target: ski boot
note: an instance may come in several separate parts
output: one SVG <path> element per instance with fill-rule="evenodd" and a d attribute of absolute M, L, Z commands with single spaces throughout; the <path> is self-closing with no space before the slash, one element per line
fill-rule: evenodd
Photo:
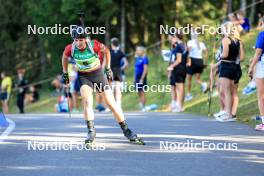
<path fill-rule="evenodd" d="M 85 145 L 87 148 L 91 148 L 93 146 L 94 140 L 96 136 L 96 133 L 94 129 L 90 130 L 89 131 L 87 137 L 85 140 Z"/>
<path fill-rule="evenodd" d="M 91 148 L 93 143 L 96 136 L 96 133 L 94 127 L 94 121 L 92 120 L 88 121 L 86 121 L 88 130 L 87 138 L 85 140 L 85 146 L 89 148 Z"/>

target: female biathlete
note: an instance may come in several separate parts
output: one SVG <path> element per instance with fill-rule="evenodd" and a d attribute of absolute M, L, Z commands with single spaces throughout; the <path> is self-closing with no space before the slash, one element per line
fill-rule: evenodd
<path fill-rule="evenodd" d="M 235 32 L 236 30 L 231 22 L 225 22 L 221 27 L 221 31 L 224 35 L 221 41 L 221 49 L 220 60 L 217 64 L 213 65 L 213 69 L 219 68 L 219 70 L 220 95 L 223 102 L 224 111 L 217 119 L 218 121 L 225 122 L 234 121 L 238 102 L 235 97 L 237 97 L 237 85 L 241 76 L 241 69 L 239 64 L 239 60 L 243 58 L 244 53 L 241 41 L 237 39 Z M 236 103 L 235 107 L 233 103 Z"/>
<path fill-rule="evenodd" d="M 72 44 L 68 44 L 65 48 L 62 58 L 63 76 L 63 81 L 66 86 L 69 86 L 69 76 L 67 70 L 68 61 L 67 57 L 71 57 L 75 60 L 78 71 L 78 78 L 84 111 L 84 118 L 85 118 L 88 130 L 88 135 L 85 144 L 90 145 L 94 141 L 96 134 L 94 126 L 93 97 L 93 90 L 95 90 L 101 94 L 120 126 L 124 134 L 124 136 L 128 138 L 130 142 L 141 144 L 145 143 L 134 133 L 129 129 L 122 112 L 117 106 L 111 89 L 108 83 L 107 78 L 111 80 L 112 74 L 110 67 L 110 54 L 109 49 L 102 44 L 96 40 L 90 40 L 87 36 L 83 27 L 78 26 L 73 29 L 71 35 L 74 40 Z M 98 53 L 103 50 L 104 50 L 106 58 L 106 64 L 105 69 L 106 77 L 104 74 L 98 57 Z"/>

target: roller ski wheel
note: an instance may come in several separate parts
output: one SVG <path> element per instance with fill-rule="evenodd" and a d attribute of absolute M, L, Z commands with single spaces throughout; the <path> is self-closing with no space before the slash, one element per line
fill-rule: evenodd
<path fill-rule="evenodd" d="M 91 141 L 85 140 L 85 147 L 88 149 L 90 149 L 94 147 L 95 146 L 95 142 L 93 141 Z"/>
<path fill-rule="evenodd" d="M 140 138 L 137 137 L 137 138 L 133 140 L 129 140 L 130 142 L 130 143 L 138 145 L 146 145 L 144 141 Z"/>

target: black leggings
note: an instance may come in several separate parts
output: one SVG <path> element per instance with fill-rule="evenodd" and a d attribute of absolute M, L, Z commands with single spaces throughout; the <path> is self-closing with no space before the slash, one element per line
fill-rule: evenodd
<path fill-rule="evenodd" d="M 19 93 L 17 96 L 17 105 L 19 109 L 20 114 L 21 113 L 24 113 L 24 101 L 25 93 Z"/>

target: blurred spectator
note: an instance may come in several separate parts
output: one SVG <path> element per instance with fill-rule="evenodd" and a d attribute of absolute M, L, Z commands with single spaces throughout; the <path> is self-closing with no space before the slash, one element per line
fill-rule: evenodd
<path fill-rule="evenodd" d="M 115 99 L 118 106 L 118 108 L 122 109 L 122 100 L 121 85 L 123 81 L 122 76 L 122 70 L 123 70 L 127 67 L 128 63 L 125 55 L 120 49 L 120 43 L 118 39 L 119 38 L 112 38 L 111 41 L 111 46 L 110 50 L 111 56 L 111 69 L 113 72 L 113 80 L 112 87 L 114 94 Z M 123 65 L 120 64 L 123 62 Z"/>
<path fill-rule="evenodd" d="M 55 88 L 56 94 L 59 94 L 62 90 L 62 80 L 61 75 L 57 75 L 57 76 L 51 83 L 52 87 Z"/>
<path fill-rule="evenodd" d="M 57 100 L 57 104 L 55 104 L 54 109 L 55 112 L 68 112 L 69 110 L 67 99 L 64 95 L 59 95 L 61 96 L 58 96 Z"/>
<path fill-rule="evenodd" d="M 238 19 L 238 18 L 236 14 L 229 14 L 228 17 L 231 23 L 232 22 L 234 25 L 234 30 L 235 28 L 234 34 L 236 39 L 241 40 L 240 36 L 244 29 L 243 28 L 240 23 L 242 22 Z"/>
<path fill-rule="evenodd" d="M 134 77 L 135 77 L 134 81 L 136 89 L 138 93 L 139 101 L 139 106 L 141 110 L 141 111 L 145 111 L 146 98 L 145 95 L 144 87 L 147 86 L 147 77 L 148 67 L 149 61 L 147 56 L 145 53 L 146 51 L 144 47 L 142 46 L 138 46 L 136 49 L 135 61 L 134 68 Z"/>
<path fill-rule="evenodd" d="M 35 86 L 30 86 L 29 91 L 26 95 L 25 97 L 25 101 L 26 105 L 28 103 L 33 103 L 38 101 L 39 99 L 39 94 Z"/>
<path fill-rule="evenodd" d="M 1 92 L 0 97 L 2 104 L 2 109 L 5 114 L 9 112 L 9 110 L 8 103 L 11 92 L 12 86 L 12 81 L 11 77 L 7 76 L 5 72 L 2 72 L 1 75 L 2 80 L 1 85 Z"/>
<path fill-rule="evenodd" d="M 263 12 L 259 12 L 258 15 L 258 24 L 257 29 L 262 29 L 263 24 L 264 26 L 263 20 L 264 22 L 264 17 Z"/>
<path fill-rule="evenodd" d="M 52 96 L 57 96 L 57 103 L 55 105 L 55 112 L 67 112 L 69 108 L 68 107 L 67 96 L 69 96 L 69 100 L 70 108 L 72 111 L 73 104 L 72 97 L 72 93 L 71 95 L 70 90 L 67 90 L 66 87 L 63 87 L 61 75 L 58 75 L 51 83 L 51 85 L 55 88 L 56 92 L 56 94 Z M 67 111 L 65 111 L 65 107 L 67 104 Z M 66 104 L 65 102 L 66 100 Z"/>
<path fill-rule="evenodd" d="M 254 77 L 247 85 L 243 90 L 243 94 L 245 95 L 249 95 L 255 92 L 256 90 L 256 83 L 254 79 Z"/>
<path fill-rule="evenodd" d="M 68 65 L 68 69 L 70 80 L 70 95 L 72 98 L 70 99 L 70 103 L 72 106 L 72 112 L 79 112 L 78 109 L 78 92 L 80 92 L 80 88 L 78 80 L 78 74 L 77 69 L 75 63 L 70 62 Z"/>
<path fill-rule="evenodd" d="M 249 32 L 250 30 L 250 22 L 248 18 L 244 17 L 244 13 L 243 12 L 239 12 L 238 14 L 237 12 L 237 16 L 239 23 L 242 27 L 245 32 Z"/>
<path fill-rule="evenodd" d="M 17 105 L 19 109 L 20 114 L 21 113 L 24 113 L 24 102 L 26 91 L 27 90 L 26 86 L 28 83 L 28 81 L 24 78 L 25 70 L 23 69 L 18 69 L 17 72 L 17 78 L 18 76 L 16 86 L 17 90 L 18 88 L 17 99 Z"/>

